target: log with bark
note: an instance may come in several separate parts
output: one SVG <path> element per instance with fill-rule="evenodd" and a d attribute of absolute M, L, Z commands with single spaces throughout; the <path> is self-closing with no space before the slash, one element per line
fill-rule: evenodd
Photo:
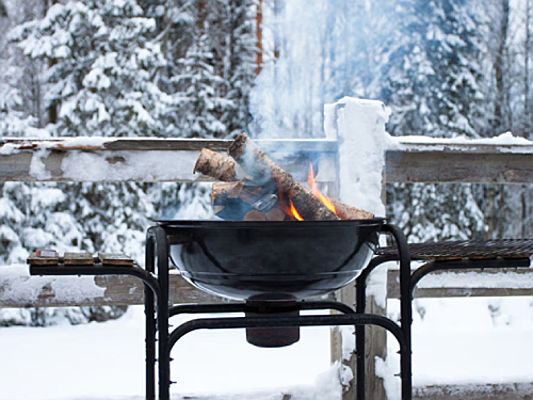
<path fill-rule="evenodd" d="M 337 220 L 339 219 L 335 213 L 331 211 L 307 189 L 273 161 L 245 134 L 239 134 L 229 148 L 229 153 L 256 182 L 267 182 L 271 180 L 277 184 L 279 192 L 292 202 L 302 217 L 306 220 Z"/>
<path fill-rule="evenodd" d="M 236 179 L 237 172 L 235 160 L 206 148 L 201 150 L 201 151 L 193 170 L 193 173 L 199 172 L 206 175 L 222 181 L 230 181 Z"/>
<path fill-rule="evenodd" d="M 328 209 L 311 191 L 295 180 L 291 174 L 284 170 L 267 156 L 245 133 L 237 136 L 229 148 L 230 157 L 212 151 L 207 149 L 203 149 L 194 168 L 194 172 L 199 172 L 225 182 L 213 184 L 211 195 L 216 214 L 224 218 L 224 215 L 234 217 L 240 213 L 240 218 L 247 220 L 283 220 L 289 217 L 288 209 L 291 201 L 304 220 L 369 219 L 375 217 L 372 213 L 344 204 L 338 201 L 333 201 L 335 208 L 335 213 Z M 238 175 L 245 175 L 245 179 L 237 180 L 238 166 L 242 171 Z M 237 209 L 242 206 L 242 210 Z"/>

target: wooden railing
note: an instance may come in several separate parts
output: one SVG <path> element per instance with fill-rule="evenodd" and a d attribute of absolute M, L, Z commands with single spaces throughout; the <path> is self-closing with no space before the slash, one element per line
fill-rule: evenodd
<path fill-rule="evenodd" d="M 47 139 L 3 138 L 0 142 L 0 181 L 134 181 L 153 182 L 160 181 L 193 182 L 205 180 L 202 176 L 192 175 L 192 169 L 200 148 L 205 147 L 220 151 L 226 150 L 229 142 L 221 140 L 155 139 L 108 138 L 103 140 L 72 138 L 68 139 L 54 138 Z M 529 143 L 508 145 L 442 141 L 419 143 L 397 137 L 394 143 L 384 147 L 376 147 L 376 153 L 383 152 L 383 171 L 372 171 L 380 180 L 372 183 L 383 193 L 386 182 L 468 182 L 512 184 L 533 182 L 533 145 Z M 371 114 L 381 106 L 377 103 L 363 110 L 364 117 L 360 127 L 354 127 L 339 115 L 345 111 L 343 106 L 337 109 L 336 135 L 329 135 L 327 139 L 301 140 L 268 140 L 260 143 L 281 165 L 303 180 L 310 159 L 318 163 L 317 180 L 325 186 L 329 195 L 350 202 L 351 196 L 359 191 L 376 189 L 360 186 L 360 179 L 353 177 L 359 160 L 369 154 L 359 152 L 358 142 L 376 139 L 368 135 L 384 134 L 384 120 L 379 112 Z M 110 304 L 142 304 L 142 288 L 132 279 L 124 277 L 94 277 L 94 284 L 103 289 L 103 295 L 96 297 L 90 293 L 83 295 L 83 289 L 75 299 L 54 285 L 55 280 L 51 278 L 32 278 L 22 273 L 3 274 L 0 268 L 0 307 L 29 307 Z M 533 294 L 533 287 L 474 287 L 420 288 L 416 296 L 440 297 L 480 295 L 516 295 Z M 195 289 L 175 275 L 172 279 L 172 303 L 215 301 L 213 297 Z M 368 377 L 374 377 L 374 356 L 386 357 L 386 336 L 383 330 L 372 329 L 370 345 L 367 354 L 369 368 Z M 395 270 L 390 270 L 383 284 L 389 287 L 383 289 L 393 298 L 397 296 Z M 369 384 L 371 399 L 378 400 L 386 397 L 379 378 Z M 339 299 L 352 305 L 355 299 L 354 289 L 350 285 L 338 294 Z M 340 335 L 332 335 L 333 358 L 340 359 L 342 344 Z M 369 298 L 369 307 L 372 312 L 386 313 L 381 300 Z M 526 274 L 533 283 L 531 271 L 516 271 L 521 277 Z M 378 204 L 373 211 L 379 213 L 384 207 Z M 358 134 L 357 140 L 353 140 L 352 135 Z M 78 278 L 61 277 L 73 280 Z"/>

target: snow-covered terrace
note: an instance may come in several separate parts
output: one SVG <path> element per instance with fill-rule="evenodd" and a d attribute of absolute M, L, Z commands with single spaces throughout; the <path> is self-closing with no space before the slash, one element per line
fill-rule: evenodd
<path fill-rule="evenodd" d="M 381 200 L 384 184 L 390 182 L 472 182 L 513 184 L 533 182 L 533 142 L 507 134 L 488 140 L 445 139 L 432 139 L 424 136 L 392 138 L 385 131 L 386 112 L 379 102 L 361 102 L 345 99 L 326 113 L 326 139 L 298 140 L 271 140 L 260 143 L 284 166 L 293 171 L 306 171 L 308 159 L 319 160 L 319 173 L 316 180 L 325 184 L 330 195 L 382 215 L 385 211 Z M 228 141 L 218 140 L 103 138 L 1 138 L 0 143 L 0 181 L 176 181 L 187 182 L 204 180 L 192 174 L 192 167 L 200 148 L 205 147 L 220 151 L 227 149 Z M 132 284 L 124 281 L 89 281 L 79 285 L 79 291 L 72 291 L 73 281 L 66 284 L 41 281 L 27 277 L 22 267 L 5 270 L 0 276 L 0 306 L 59 305 L 78 303 L 110 303 L 117 302 L 117 295 L 111 288 Z M 424 289 L 439 288 L 442 297 L 447 295 L 443 287 L 454 289 L 456 295 L 470 295 L 477 289 L 493 288 L 492 296 L 504 290 L 525 290 L 522 294 L 533 293 L 533 285 L 526 284 L 523 279 L 506 275 L 489 281 L 476 274 L 475 282 L 461 285 L 457 281 L 458 275 L 442 276 L 424 283 Z M 380 273 L 374 279 L 372 289 L 374 309 L 383 311 L 387 294 L 387 273 Z M 191 288 L 175 293 L 174 301 L 207 301 L 206 296 Z M 414 358 L 415 374 L 420 372 L 415 363 L 429 364 L 431 344 L 427 339 L 427 348 L 420 346 Z M 134 289 L 121 292 L 122 302 L 138 303 L 140 292 Z M 396 360 L 391 356 L 392 363 L 377 363 L 378 374 L 395 373 Z M 348 288 L 338 295 L 344 302 L 353 302 L 353 290 Z M 415 384 L 427 386 L 436 380 L 415 377 Z M 394 383 L 389 376 L 386 380 L 390 396 L 394 396 Z M 375 346 L 383 350 L 386 342 L 381 338 L 374 341 Z M 487 386 L 480 386 L 479 392 L 487 390 Z M 424 343 L 415 333 L 415 340 Z M 372 352 L 368 359 L 374 360 Z M 313 395 L 323 393 L 318 390 Z"/>

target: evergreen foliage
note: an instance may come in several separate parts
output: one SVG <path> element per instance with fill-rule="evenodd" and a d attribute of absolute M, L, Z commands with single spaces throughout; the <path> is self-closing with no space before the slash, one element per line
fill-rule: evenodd
<path fill-rule="evenodd" d="M 470 13 L 465 0 L 403 0 L 398 2 L 399 14 L 394 15 L 399 22 L 395 28 L 396 34 L 391 40 L 391 48 L 387 63 L 383 65 L 381 74 L 385 80 L 379 97 L 392 107 L 394 112 L 389 125 L 389 132 L 394 135 L 421 134 L 439 137 L 447 137 L 459 135 L 474 137 L 478 135 L 476 127 L 472 125 L 479 114 L 480 92 L 480 67 L 477 63 L 479 52 L 477 25 L 476 17 Z"/>
<path fill-rule="evenodd" d="M 39 77 L 43 82 L 42 107 L 32 113 L 22 104 L 24 92 L 20 87 L 22 69 L 12 66 L 20 74 L 0 79 L 0 134 L 8 136 L 135 136 L 222 137 L 247 129 L 250 118 L 248 99 L 255 75 L 255 43 L 253 20 L 254 1 L 216 0 L 181 1 L 167 0 L 74 0 L 53 4 L 42 17 L 20 24 L 10 31 L 11 49 L 16 45 L 27 57 L 25 62 L 38 63 L 46 69 Z M 60 251 L 88 251 L 123 252 L 142 262 L 145 229 L 151 224 L 149 218 L 171 218 L 179 211 L 182 219 L 208 215 L 208 194 L 205 185 L 196 186 L 165 183 L 150 185 L 131 182 L 120 184 L 89 183 L 77 184 L 35 184 L 9 183 L 1 186 L 0 262 L 9 263 L 23 262 L 32 248 L 54 248 Z M 32 311 L 16 318 L 26 324 L 43 325 L 57 319 L 61 311 L 49 309 Z M 79 311 L 67 310 L 65 316 L 71 323 L 104 318 L 108 309 L 83 309 Z M 35 129 L 37 117 L 45 120 L 44 109 L 51 107 L 58 109 L 57 119 L 40 130 Z M 4 314 L 5 320 L 13 322 L 13 313 Z M 117 317 L 125 310 L 113 309 Z"/>
<path fill-rule="evenodd" d="M 322 106 L 347 95 L 383 100 L 393 111 L 388 130 L 393 135 L 421 134 L 438 137 L 491 136 L 508 129 L 524 136 L 531 135 L 532 86 L 531 37 L 533 0 L 499 0 L 492 2 L 457 0 L 323 0 L 276 0 L 264 2 L 263 49 L 264 62 L 261 74 L 257 76 L 256 0 L 73 0 L 48 3 L 35 0 L 0 0 L 0 30 L 16 27 L 0 39 L 0 136 L 145 136 L 226 138 L 243 130 L 269 137 L 316 137 L 322 135 Z M 143 235 L 151 217 L 196 217 L 209 214 L 206 185 L 146 184 L 38 184 L 8 183 L 0 185 L 0 262 L 22 262 L 32 247 L 47 247 L 74 250 L 125 252 L 141 260 Z M 389 213 L 413 240 L 531 235 L 531 186 L 507 188 L 470 185 L 415 185 L 389 187 Z M 47 316 L 36 311 L 26 320 L 45 325 L 44 318 L 57 318 L 56 310 Z M 71 321 L 86 319 L 79 310 Z M 523 221 L 521 225 L 507 222 L 518 218 Z"/>

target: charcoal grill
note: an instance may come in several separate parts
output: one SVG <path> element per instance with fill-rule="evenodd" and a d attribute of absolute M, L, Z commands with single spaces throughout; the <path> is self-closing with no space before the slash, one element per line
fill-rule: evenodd
<path fill-rule="evenodd" d="M 299 300 L 328 293 L 341 288 L 353 281 L 363 267 L 367 265 L 377 245 L 378 231 L 384 223 L 383 219 L 355 221 L 305 221 L 301 222 L 229 221 L 160 221 L 160 225 L 175 243 L 170 246 L 170 257 L 182 276 L 195 286 L 205 291 L 234 300 L 246 301 L 248 308 L 246 315 L 250 317 L 267 316 L 298 316 L 299 312 L 295 304 Z M 279 347 L 295 343 L 299 338 L 299 327 L 281 328 L 246 328 L 246 335 L 249 343 L 263 347 Z"/>
<path fill-rule="evenodd" d="M 292 344 L 299 339 L 299 327 L 343 325 L 359 326 L 372 325 L 381 326 L 393 334 L 400 344 L 402 391 L 402 399 L 411 400 L 410 307 L 404 307 L 401 326 L 383 316 L 355 312 L 352 308 L 342 303 L 331 301 L 304 301 L 307 297 L 325 294 L 347 285 L 363 272 L 372 256 L 380 234 L 391 234 L 400 250 L 401 292 L 406 294 L 409 287 L 409 258 L 406 241 L 400 230 L 381 219 L 347 221 L 264 221 L 254 222 L 232 221 L 163 221 L 148 230 L 146 248 L 146 270 L 157 273 L 160 289 L 158 305 L 168 304 L 168 280 L 170 259 L 185 278 L 200 289 L 227 298 L 244 301 L 240 303 L 181 305 L 157 308 L 159 399 L 166 400 L 170 399 L 170 352 L 175 343 L 187 333 L 200 329 L 215 329 L 242 328 L 247 330 L 247 340 L 252 344 L 264 347 L 276 347 Z M 147 294 L 147 398 L 155 398 L 155 326 L 153 302 Z M 195 318 L 169 331 L 169 318 L 182 313 L 196 314 L 244 312 L 244 317 Z M 341 314 L 299 316 L 299 310 L 337 310 Z"/>
<path fill-rule="evenodd" d="M 181 275 L 198 288 L 229 299 L 240 300 L 259 299 L 263 301 L 285 299 L 299 300 L 337 290 L 352 281 L 368 263 L 377 245 L 378 233 L 384 223 L 382 219 L 347 221 L 285 221 L 281 222 L 223 221 L 161 221 L 160 225 L 171 239 L 170 256 L 173 263 L 180 271 Z"/>

